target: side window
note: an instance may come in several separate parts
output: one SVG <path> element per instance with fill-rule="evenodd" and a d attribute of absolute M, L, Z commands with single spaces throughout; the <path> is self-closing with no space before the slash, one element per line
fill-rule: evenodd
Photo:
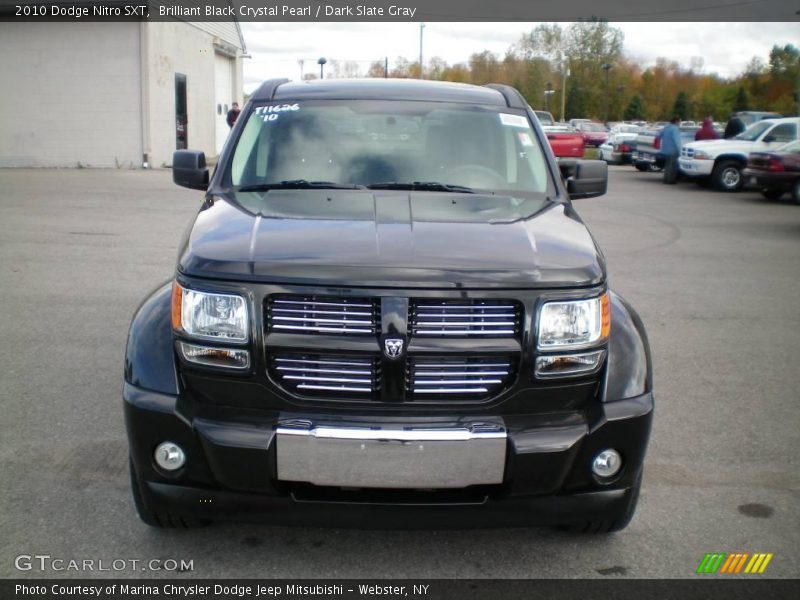
<path fill-rule="evenodd" d="M 250 181 L 254 180 L 263 181 L 266 174 L 267 149 L 262 139 L 263 123 L 260 118 L 250 118 L 239 139 L 235 150 L 231 167 L 231 176 L 233 185 L 239 185 L 244 181 Z"/>
<path fill-rule="evenodd" d="M 777 126 L 768 134 L 774 142 L 787 142 L 797 140 L 797 128 L 796 124 L 790 123 L 785 123 Z"/>

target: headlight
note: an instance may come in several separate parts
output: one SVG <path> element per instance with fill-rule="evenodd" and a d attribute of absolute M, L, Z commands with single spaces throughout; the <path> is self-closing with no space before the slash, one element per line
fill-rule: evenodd
<path fill-rule="evenodd" d="M 226 294 L 201 292 L 184 288 L 174 282 L 172 302 L 172 321 L 173 327 L 191 337 L 224 342 L 246 342 L 248 338 L 248 313 L 245 300 L 242 296 Z"/>
<path fill-rule="evenodd" d="M 706 160 L 711 159 L 710 158 L 707 152 L 702 150 L 695 150 L 694 156 L 695 157 L 693 158 Z"/>
<path fill-rule="evenodd" d="M 547 302 L 541 307 L 539 319 L 538 350 L 564 350 L 590 347 L 604 342 L 608 337 L 610 330 L 610 309 L 608 293 L 599 297 L 585 300 Z"/>

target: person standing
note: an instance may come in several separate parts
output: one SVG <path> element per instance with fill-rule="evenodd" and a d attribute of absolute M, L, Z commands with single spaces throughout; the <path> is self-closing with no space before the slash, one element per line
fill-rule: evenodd
<path fill-rule="evenodd" d="M 711 117 L 706 117 L 703 121 L 700 129 L 696 133 L 694 138 L 696 141 L 707 140 L 715 140 L 720 138 L 719 134 L 714 130 L 713 125 L 713 121 Z"/>
<path fill-rule="evenodd" d="M 679 116 L 674 116 L 663 130 L 661 134 L 661 152 L 665 157 L 664 176 L 663 181 L 667 184 L 675 184 L 677 179 L 678 159 L 681 149 L 681 142 L 679 126 L 681 119 Z"/>
<path fill-rule="evenodd" d="M 240 113 L 240 109 L 237 102 L 233 102 L 230 110 L 228 111 L 226 119 L 229 128 L 233 127 Z"/>
<path fill-rule="evenodd" d="M 740 117 L 733 116 L 728 122 L 725 129 L 723 137 L 726 139 L 730 139 L 743 132 L 747 128 L 744 122 Z"/>

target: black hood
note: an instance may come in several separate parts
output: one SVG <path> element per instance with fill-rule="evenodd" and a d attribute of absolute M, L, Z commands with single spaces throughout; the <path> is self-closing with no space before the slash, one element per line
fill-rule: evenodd
<path fill-rule="evenodd" d="M 253 193 L 239 193 L 207 199 L 180 248 L 179 271 L 189 276 L 242 281 L 332 286 L 470 288 L 584 287 L 603 283 L 605 276 L 604 260 L 585 225 L 569 205 L 489 195 L 418 192 L 374 192 L 367 190 L 288 190 Z"/>

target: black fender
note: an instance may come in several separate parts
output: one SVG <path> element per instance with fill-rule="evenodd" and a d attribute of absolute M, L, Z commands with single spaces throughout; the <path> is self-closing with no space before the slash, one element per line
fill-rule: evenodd
<path fill-rule="evenodd" d="M 652 391 L 652 374 L 651 353 L 645 329 L 640 317 L 632 307 L 618 294 L 610 291 L 611 309 L 611 326 L 608 351 L 608 362 L 603 400 L 607 402 L 637 397 Z"/>
<path fill-rule="evenodd" d="M 144 300 L 135 313 L 130 326 L 125 357 L 125 381 L 139 388 L 174 396 L 178 396 L 178 386 L 176 362 L 173 346 L 173 337 L 171 327 L 171 279 L 157 288 Z"/>

